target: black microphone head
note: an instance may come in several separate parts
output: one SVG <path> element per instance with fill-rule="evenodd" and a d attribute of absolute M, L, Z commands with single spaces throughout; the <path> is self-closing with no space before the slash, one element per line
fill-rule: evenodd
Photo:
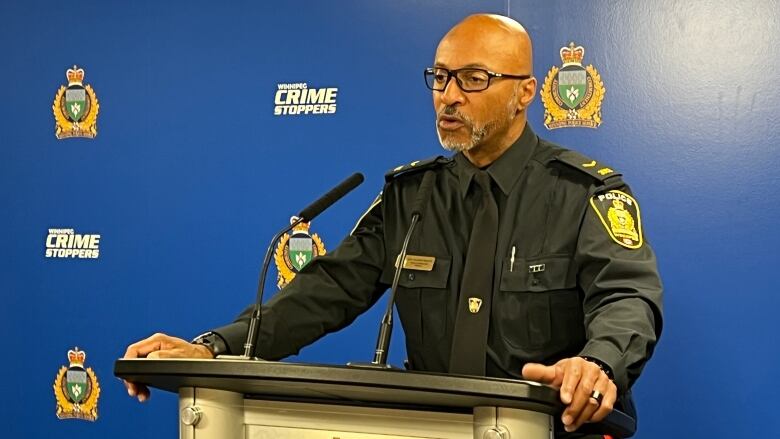
<path fill-rule="evenodd" d="M 353 178 L 355 182 L 353 188 L 363 183 L 365 179 L 363 174 L 359 172 L 355 172 L 352 176 L 348 177 L 348 180 L 353 180 Z"/>
<path fill-rule="evenodd" d="M 355 188 L 364 181 L 364 176 L 360 173 L 354 173 L 330 191 L 301 211 L 297 216 L 305 222 L 309 222 L 322 212 Z"/>

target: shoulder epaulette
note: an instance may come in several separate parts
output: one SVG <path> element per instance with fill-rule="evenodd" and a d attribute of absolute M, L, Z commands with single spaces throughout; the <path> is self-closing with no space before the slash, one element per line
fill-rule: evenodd
<path fill-rule="evenodd" d="M 396 167 L 388 171 L 385 175 L 385 180 L 388 182 L 403 175 L 422 170 L 431 169 L 451 161 L 452 159 L 441 156 L 438 156 L 426 159 L 414 161 L 408 164 Z"/>
<path fill-rule="evenodd" d="M 603 183 L 614 177 L 622 175 L 621 173 L 617 172 L 605 164 L 592 159 L 572 150 L 563 150 L 552 159 L 558 161 L 589 175 L 599 181 Z"/>

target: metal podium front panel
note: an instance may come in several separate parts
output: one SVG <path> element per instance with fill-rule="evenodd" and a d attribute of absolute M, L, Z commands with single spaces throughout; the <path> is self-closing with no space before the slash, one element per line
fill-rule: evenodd
<path fill-rule="evenodd" d="M 242 439 L 244 435 L 244 408 L 243 395 L 239 393 L 201 388 L 181 388 L 179 394 L 180 439 Z"/>
<path fill-rule="evenodd" d="M 472 416 L 467 414 L 458 414 L 340 405 L 299 403 L 256 400 L 245 400 L 246 439 L 268 439 L 272 438 L 293 439 L 417 439 L 425 438 L 458 439 L 469 439 L 473 438 Z"/>
<path fill-rule="evenodd" d="M 180 392 L 180 439 L 427 439 L 507 439 L 521 437 L 525 439 L 549 439 L 551 432 L 551 416 L 532 411 L 491 407 L 478 407 L 472 414 L 436 412 L 357 406 L 273 401 L 246 399 L 239 393 L 199 388 L 182 388 Z"/>
<path fill-rule="evenodd" d="M 473 417 L 473 438 L 478 439 L 547 438 L 553 438 L 553 424 L 551 416 L 543 413 L 526 410 L 497 407 L 475 407 Z"/>

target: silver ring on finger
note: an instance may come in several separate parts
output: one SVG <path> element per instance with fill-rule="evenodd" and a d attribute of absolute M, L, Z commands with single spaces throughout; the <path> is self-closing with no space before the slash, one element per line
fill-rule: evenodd
<path fill-rule="evenodd" d="M 597 403 L 600 406 L 604 397 L 604 394 L 603 394 L 597 390 L 593 390 L 590 396 L 590 398 L 594 399 Z"/>

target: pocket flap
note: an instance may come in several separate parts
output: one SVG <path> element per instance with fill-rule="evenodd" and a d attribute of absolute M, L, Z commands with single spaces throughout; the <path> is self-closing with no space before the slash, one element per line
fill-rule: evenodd
<path fill-rule="evenodd" d="M 570 256 L 555 256 L 551 257 L 542 257 L 530 259 L 516 259 L 510 272 L 511 259 L 505 257 L 500 284 L 500 290 L 507 291 L 538 292 L 567 289 L 573 288 L 576 284 L 576 274 L 572 269 L 572 262 Z"/>

